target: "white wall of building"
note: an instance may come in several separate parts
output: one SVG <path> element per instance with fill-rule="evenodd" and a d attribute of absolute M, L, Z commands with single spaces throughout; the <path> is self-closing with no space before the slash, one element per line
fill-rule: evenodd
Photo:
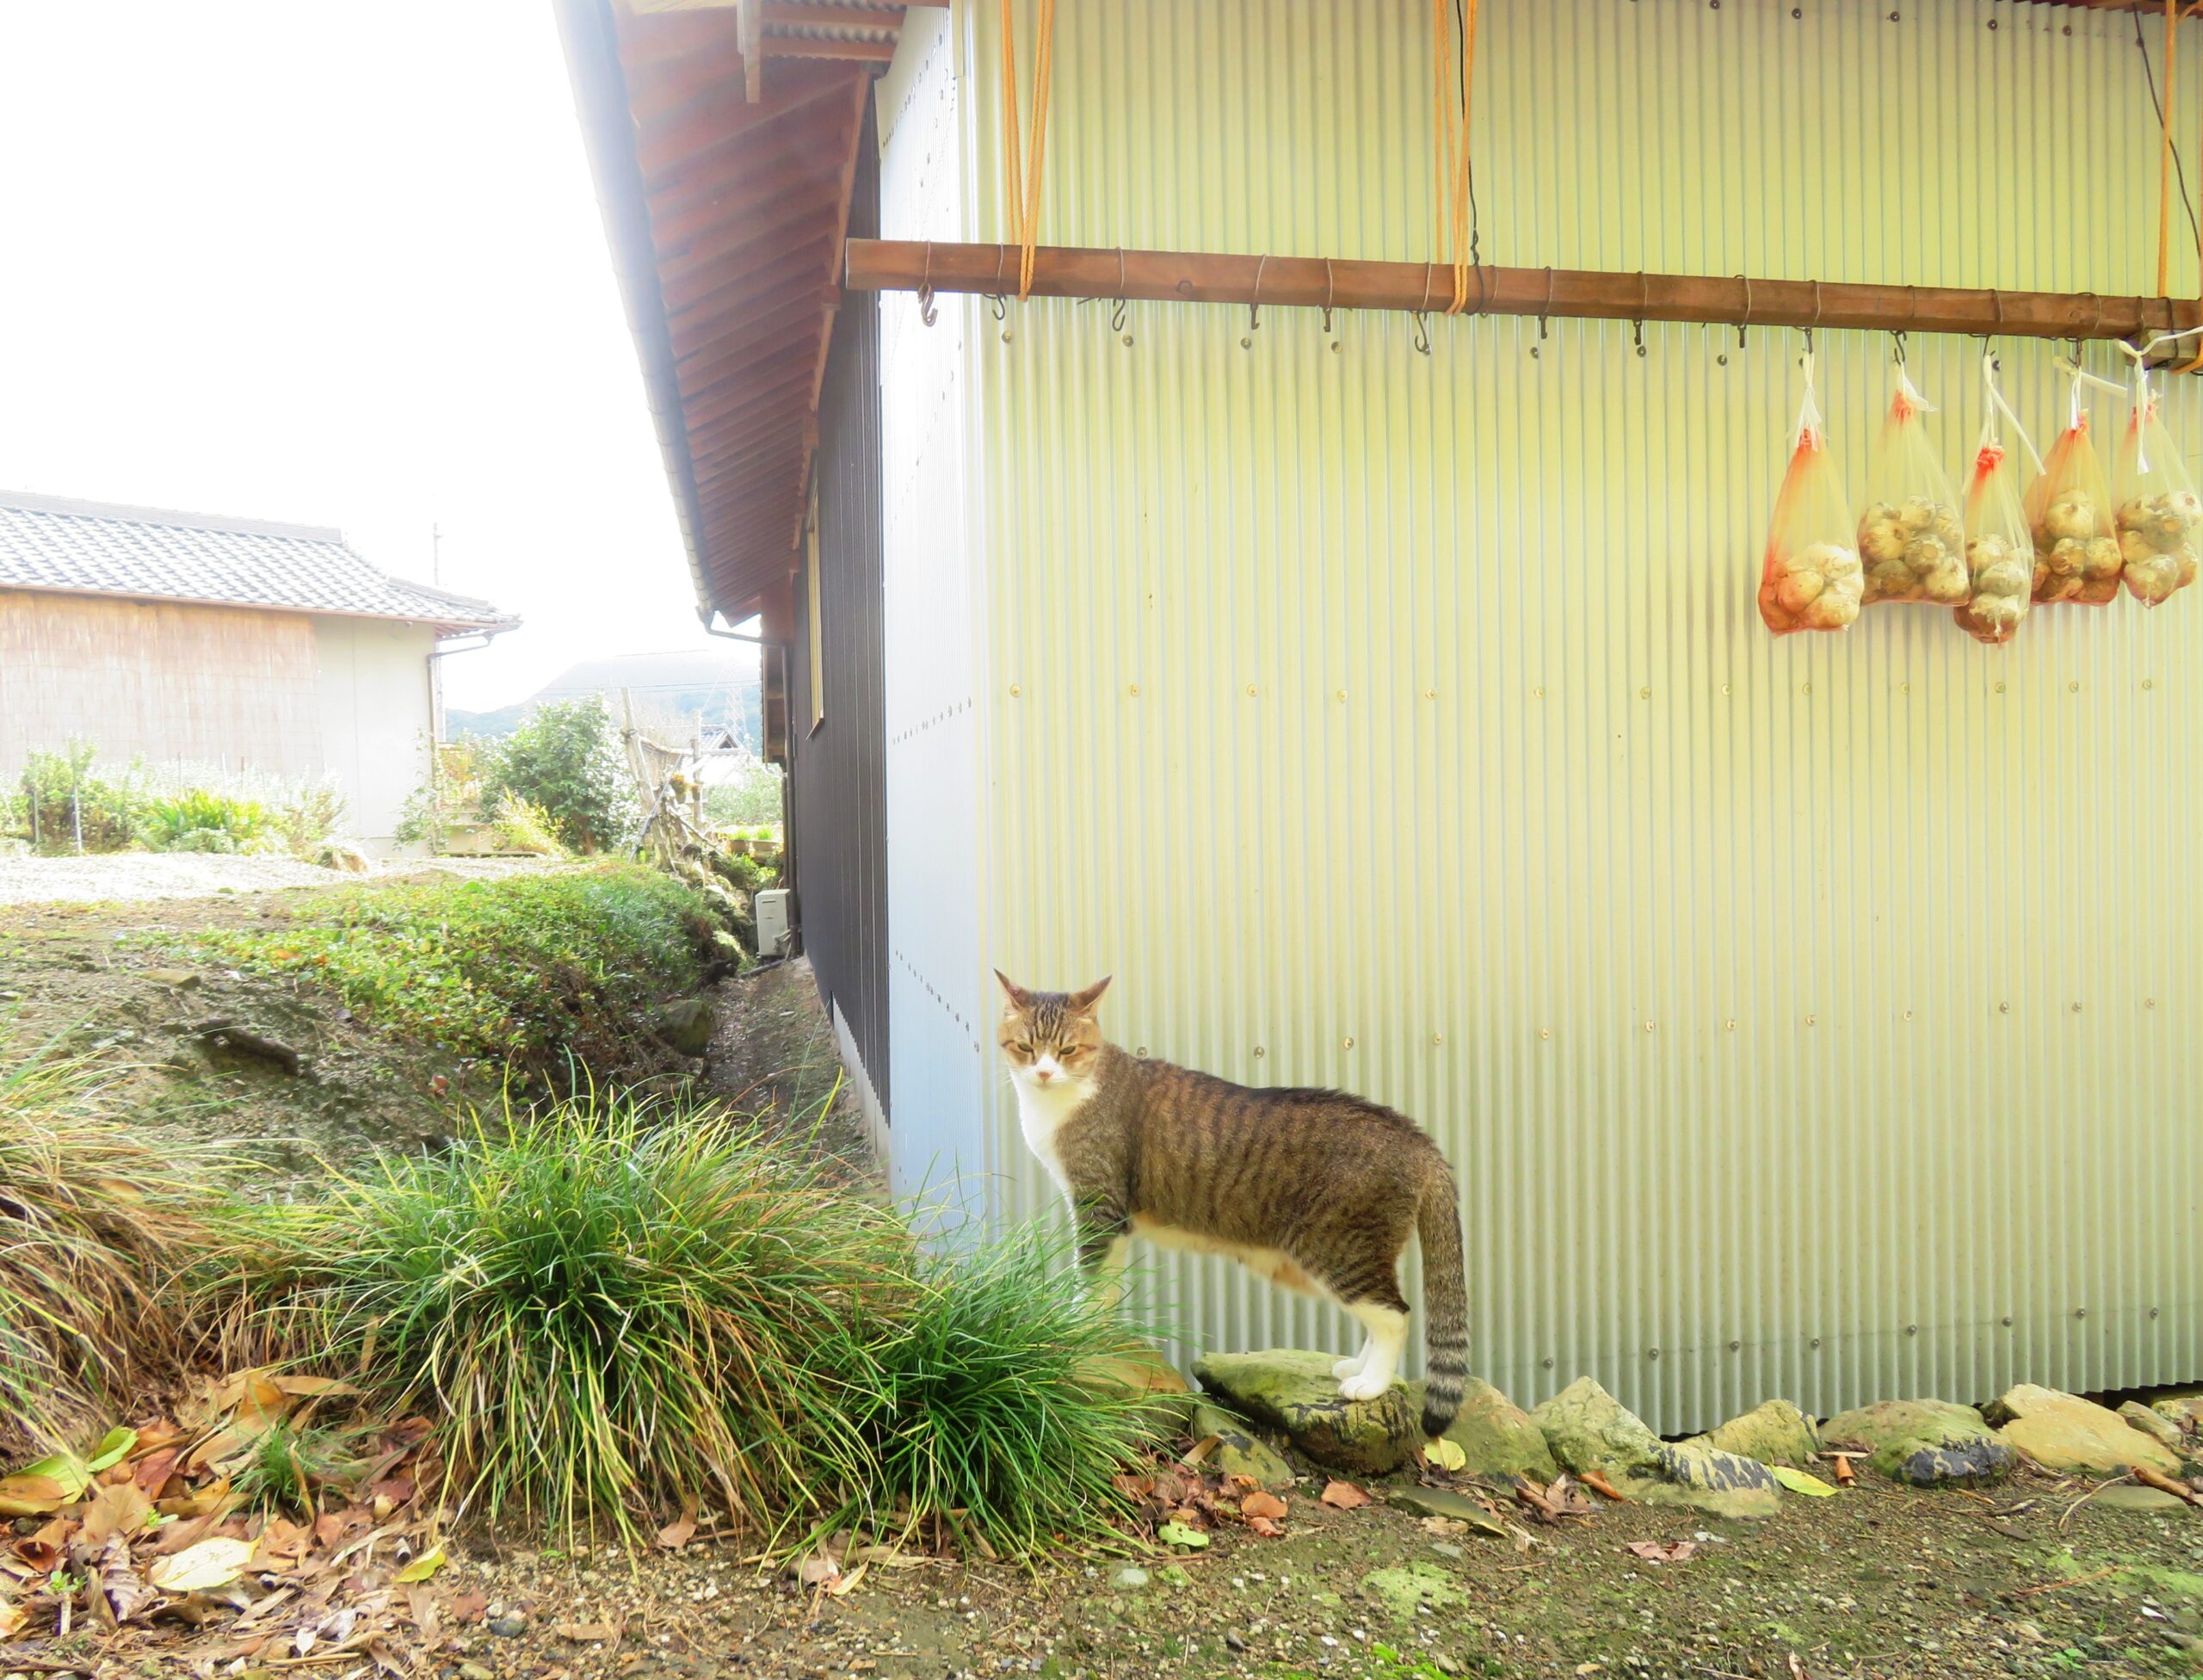
<path fill-rule="evenodd" d="M 344 827 L 376 849 L 389 849 L 405 801 L 425 781 L 433 726 L 430 656 L 435 644 L 432 629 L 384 620 L 323 617 L 313 621 L 320 717 L 319 757 L 322 768 L 341 778 L 350 802 Z"/>

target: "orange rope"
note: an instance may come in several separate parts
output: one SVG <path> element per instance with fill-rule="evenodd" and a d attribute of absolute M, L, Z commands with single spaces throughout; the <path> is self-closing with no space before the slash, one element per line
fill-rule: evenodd
<path fill-rule="evenodd" d="M 1021 141 L 1012 0 L 1000 0 L 1003 72 L 1005 204 L 1021 256 L 1018 297 L 1021 303 L 1027 299 L 1033 277 L 1050 94 L 1055 0 L 1040 0 L 1040 17 L 1034 71 L 1035 87 L 1031 118 L 1030 164 L 1028 170 Z"/>
<path fill-rule="evenodd" d="M 2174 114 L 2177 40 L 2177 0 L 2164 0 L 2164 66 L 2163 115 L 2162 123 L 2157 278 L 2157 295 L 2169 297 L 2169 269 L 2170 227 L 2170 197 L 2174 158 L 2171 128 Z"/>
<path fill-rule="evenodd" d="M 1454 291 L 1446 313 L 1460 314 L 1467 302 L 1471 261 L 1469 250 L 1469 96 L 1472 83 L 1478 0 L 1466 0 L 1459 83 L 1449 74 L 1453 62 L 1448 0 L 1433 0 L 1435 167 L 1434 172 L 1435 256 L 1451 260 Z"/>

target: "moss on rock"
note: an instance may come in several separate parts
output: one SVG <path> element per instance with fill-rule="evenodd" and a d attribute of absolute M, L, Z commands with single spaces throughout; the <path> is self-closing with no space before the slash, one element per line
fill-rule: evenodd
<path fill-rule="evenodd" d="M 1975 1409 L 1936 1399 L 1879 1402 L 1848 1411 L 1827 1421 L 1819 1434 L 1830 1447 L 1855 1447 L 1867 1450 L 1871 1467 L 1891 1479 L 1923 1486 L 1947 1484 L 1975 1485 L 1999 1480 L 2014 1468 L 2018 1458 L 2012 1448 L 1998 1439 Z"/>
<path fill-rule="evenodd" d="M 1404 1387 L 1398 1385 L 1372 1401 L 1343 1400 L 1331 1369 L 1336 1356 L 1304 1350 L 1274 1350 L 1261 1352 L 1206 1355 L 1194 1363 L 1194 1376 L 1203 1387 L 1261 1425 L 1284 1432 L 1296 1449 L 1328 1467 L 1370 1475 L 1387 1473 L 1406 1461 L 1418 1441 L 1418 1424 Z"/>

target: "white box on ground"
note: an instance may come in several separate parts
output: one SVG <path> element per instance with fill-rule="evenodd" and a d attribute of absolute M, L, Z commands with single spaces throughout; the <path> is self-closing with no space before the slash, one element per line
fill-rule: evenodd
<path fill-rule="evenodd" d="M 790 935 L 790 890 L 783 888 L 759 891 L 754 897 L 758 955 L 764 958 L 785 954 Z"/>

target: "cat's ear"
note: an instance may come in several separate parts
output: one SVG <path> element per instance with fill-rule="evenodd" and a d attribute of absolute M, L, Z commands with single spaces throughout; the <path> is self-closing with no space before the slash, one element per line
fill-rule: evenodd
<path fill-rule="evenodd" d="M 1007 998 L 1009 1006 L 1015 1010 L 1024 1010 L 1031 1006 L 1032 994 L 1012 981 L 998 968 L 994 973 Z"/>
<path fill-rule="evenodd" d="M 1086 1016 L 1091 1016 L 1114 976 L 1107 976 L 1082 991 L 1071 994 L 1066 1000 L 1067 1005 L 1073 1012 Z"/>

